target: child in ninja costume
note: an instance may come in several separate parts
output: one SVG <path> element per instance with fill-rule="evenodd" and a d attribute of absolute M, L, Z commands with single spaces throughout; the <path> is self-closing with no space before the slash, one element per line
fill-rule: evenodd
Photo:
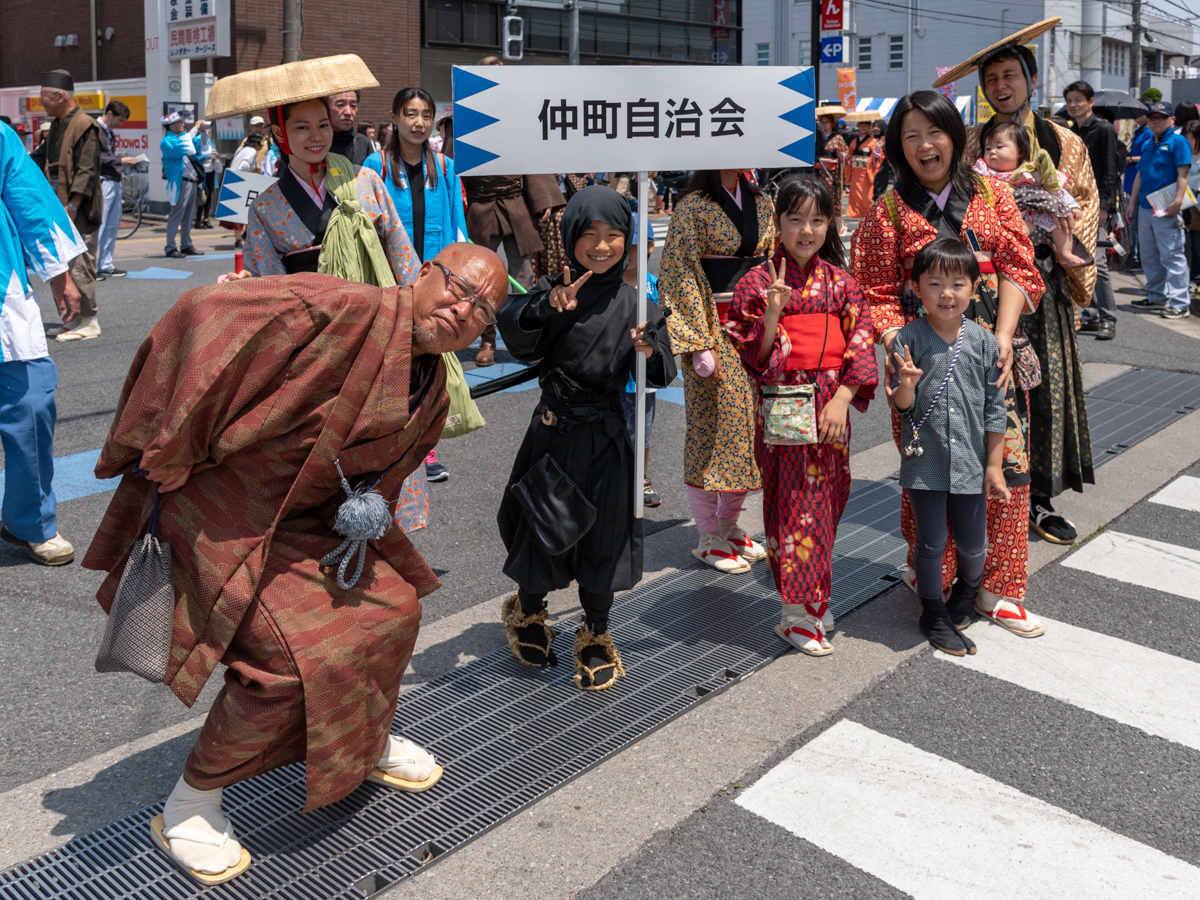
<path fill-rule="evenodd" d="M 515 461 L 497 520 L 508 554 L 504 570 L 520 587 L 503 605 L 503 619 L 510 646 L 520 662 L 537 668 L 557 665 L 552 643 L 557 632 L 547 627 L 546 594 L 576 581 L 585 618 L 574 639 L 575 682 L 582 690 L 608 689 L 625 670 L 607 627 L 615 591 L 632 588 L 642 577 L 643 553 L 642 520 L 634 517 L 634 451 L 625 424 L 622 395 L 639 351 L 647 356 L 647 383 L 664 388 L 676 378 L 676 369 L 662 312 L 649 305 L 648 321 L 638 322 L 636 289 L 623 281 L 627 249 L 633 238 L 633 218 L 627 201 L 609 188 L 594 185 L 576 193 L 565 208 L 562 225 L 563 244 L 570 266 L 552 280 L 544 276 L 530 293 L 510 300 L 497 319 L 507 349 L 521 362 L 543 361 L 539 381 L 543 392 Z"/>

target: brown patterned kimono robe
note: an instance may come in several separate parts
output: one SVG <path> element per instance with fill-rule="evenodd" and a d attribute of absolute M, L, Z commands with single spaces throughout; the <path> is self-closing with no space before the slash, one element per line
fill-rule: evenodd
<path fill-rule="evenodd" d="M 1041 385 L 1030 392 L 1030 418 L 1029 443 L 1031 490 L 1036 494 L 1053 498 L 1068 488 L 1081 492 L 1085 483 L 1094 484 L 1091 438 L 1085 402 L 1081 360 L 1076 337 L 1073 303 L 1083 308 L 1090 304 L 1096 276 L 1095 265 L 1072 268 L 1060 266 L 1051 254 L 1049 270 L 1041 273 L 1046 292 L 1037 311 L 1022 316 L 1021 324 L 1039 358 L 1043 379 Z M 1067 189 L 1081 207 L 1082 217 L 1076 225 L 1076 235 L 1094 257 L 1098 226 L 1099 196 L 1086 146 L 1076 133 L 1040 118 L 1036 123 L 1040 146 L 1049 152 L 1057 169 L 1069 175 Z M 981 125 L 969 129 L 965 156 L 971 165 L 979 156 Z"/>
<path fill-rule="evenodd" d="M 156 486 L 129 473 L 134 465 L 191 465 L 193 475 L 184 487 L 162 497 L 157 534 L 171 542 L 177 602 L 170 662 L 164 682 L 190 707 L 219 662 L 228 665 L 224 683 L 184 769 L 187 782 L 200 789 L 215 789 L 292 762 L 307 762 L 307 811 L 337 801 L 358 787 L 380 758 L 392 720 L 398 689 L 418 634 L 422 599 L 440 583 L 398 527 L 370 544 L 365 568 L 355 587 L 343 592 L 317 562 L 342 542 L 331 526 L 342 498 L 335 459 L 352 483 L 397 463 L 377 488 L 390 502 L 439 437 L 448 405 L 440 356 L 428 357 L 413 371 L 411 289 L 382 289 L 312 274 L 255 279 L 189 291 L 154 327 L 131 366 L 111 429 L 96 468 L 101 478 L 124 475 L 83 564 L 109 573 L 96 597 L 107 612 L 132 545 L 147 526 Z"/>
<path fill-rule="evenodd" d="M 686 410 L 686 433 L 684 453 L 684 481 L 707 491 L 761 490 L 762 479 L 754 457 L 756 395 L 754 385 L 718 316 L 717 305 L 700 262 L 703 255 L 736 255 L 743 237 L 722 207 L 703 193 L 691 193 L 678 202 L 665 243 L 660 269 L 660 305 L 673 311 L 667 320 L 673 350 L 682 354 Z M 769 196 L 755 196 L 759 239 L 753 255 L 769 255 L 775 248 L 774 208 Z M 721 376 L 708 382 L 697 376 L 692 363 L 692 353 L 712 349 L 720 359 Z M 749 203 L 750 193 L 742 187 L 743 204 Z"/>

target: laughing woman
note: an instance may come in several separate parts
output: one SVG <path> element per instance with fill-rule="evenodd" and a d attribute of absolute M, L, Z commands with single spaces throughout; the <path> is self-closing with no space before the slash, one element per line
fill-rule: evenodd
<path fill-rule="evenodd" d="M 1012 502 L 988 501 L 988 551 L 979 593 L 958 591 L 947 606 L 957 627 L 966 628 L 977 611 L 1023 637 L 1037 636 L 1045 630 L 1022 606 L 1027 582 L 1030 464 L 1028 450 L 1030 369 L 1012 365 L 1021 312 L 1036 310 L 1044 290 L 1031 245 L 1010 188 L 1000 180 L 974 174 L 962 157 L 968 136 L 957 109 L 943 94 L 922 90 L 899 100 L 886 134 L 886 154 L 896 172 L 897 186 L 878 200 L 853 235 L 852 270 L 870 306 L 877 340 L 884 343 L 890 361 L 893 342 L 900 329 L 917 318 L 920 307 L 909 276 L 918 250 L 941 236 L 963 241 L 976 251 L 983 274 L 966 316 L 994 333 L 1001 354 L 996 380 L 1006 391 L 1008 426 L 1003 445 L 1003 469 Z M 905 490 L 901 513 L 902 533 L 908 543 L 910 574 L 916 537 L 915 519 Z M 949 590 L 957 575 L 957 551 L 951 537 L 943 557 L 943 590 Z M 893 435 L 900 446 L 900 419 L 893 406 Z"/>

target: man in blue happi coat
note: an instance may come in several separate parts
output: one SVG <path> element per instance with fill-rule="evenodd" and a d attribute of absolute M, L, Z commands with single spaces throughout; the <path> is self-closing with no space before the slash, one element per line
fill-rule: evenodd
<path fill-rule="evenodd" d="M 56 499 L 53 491 L 56 367 L 48 355 L 45 330 L 38 301 L 30 286 L 27 267 L 52 286 L 55 300 L 64 323 L 80 315 L 80 295 L 68 272 L 71 262 L 88 248 L 53 189 L 28 156 L 18 135 L 7 125 L 0 123 L 0 438 L 4 453 L 4 485 L 0 516 L 0 538 L 27 549 L 33 561 L 46 565 L 65 565 L 74 559 L 74 547 L 57 533 Z"/>

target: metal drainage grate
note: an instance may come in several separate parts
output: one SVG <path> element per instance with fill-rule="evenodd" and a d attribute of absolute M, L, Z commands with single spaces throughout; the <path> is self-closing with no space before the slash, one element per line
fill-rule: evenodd
<path fill-rule="evenodd" d="M 1148 369 L 1132 369 L 1105 382 L 1086 392 L 1088 417 L 1093 447 L 1093 466 L 1098 466 L 1200 407 L 1200 375 Z"/>
<path fill-rule="evenodd" d="M 343 801 L 303 816 L 304 769 L 293 765 L 227 789 L 224 805 L 256 863 L 239 879 L 217 888 L 199 888 L 179 873 L 149 843 L 147 822 L 163 808 L 159 802 L 0 875 L 0 898 L 92 898 L 108 900 L 210 897 L 274 900 L 360 900 L 390 886 L 474 838 L 777 657 L 787 648 L 772 631 L 779 617 L 779 601 L 768 569 L 759 563 L 746 575 L 726 575 L 695 565 L 624 594 L 616 604 L 611 628 L 629 675 L 607 692 L 580 693 L 570 681 L 572 625 L 557 640 L 560 667 L 543 672 L 519 665 L 506 647 L 401 695 L 393 729 L 432 749 L 447 767 L 441 783 L 427 793 L 412 796 L 367 783 Z M 888 525 L 898 526 L 898 487 L 880 482 L 853 492 L 839 531 L 834 562 L 835 615 L 842 615 L 894 585 L 905 546 Z"/>

